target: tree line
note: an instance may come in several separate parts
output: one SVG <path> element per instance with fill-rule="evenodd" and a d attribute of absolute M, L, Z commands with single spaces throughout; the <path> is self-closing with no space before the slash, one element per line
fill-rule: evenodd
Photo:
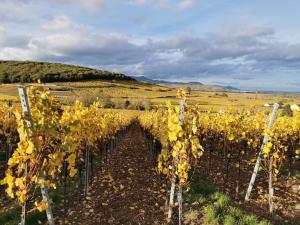
<path fill-rule="evenodd" d="M 0 61 L 0 83 L 31 83 L 40 81 L 43 82 L 63 82 L 74 81 L 97 80 L 124 80 L 133 81 L 134 79 L 121 73 L 117 73 L 103 70 L 99 70 L 85 67 L 69 65 L 57 63 L 38 62 L 26 61 Z"/>

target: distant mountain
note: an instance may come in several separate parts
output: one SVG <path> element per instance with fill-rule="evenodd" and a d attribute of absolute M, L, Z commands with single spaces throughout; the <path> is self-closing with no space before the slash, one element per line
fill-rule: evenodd
<path fill-rule="evenodd" d="M 148 78 L 144 76 L 139 76 L 137 77 L 133 77 L 137 80 L 142 82 L 153 83 L 157 83 L 152 79 Z"/>
<path fill-rule="evenodd" d="M 186 87 L 190 86 L 192 90 L 201 91 L 213 91 L 222 92 L 239 91 L 239 89 L 231 86 L 211 85 L 206 85 L 200 82 L 176 82 L 161 80 L 151 79 L 147 77 L 143 76 L 138 76 L 140 77 L 135 77 L 136 80 L 143 82 L 154 84 L 158 84 L 172 88 Z"/>
<path fill-rule="evenodd" d="M 39 62 L 31 61 L 0 61 L 0 83 L 16 83 L 20 82 L 29 83 L 36 82 L 39 80 L 43 82 L 75 81 L 94 80 L 124 80 L 135 81 L 135 79 L 120 73 L 118 73 L 102 70 L 79 66 L 69 65 L 58 63 Z"/>
<path fill-rule="evenodd" d="M 241 89 L 236 88 L 232 86 L 221 86 L 221 85 L 215 85 L 215 86 L 218 86 L 227 89 L 227 90 L 231 90 L 231 91 L 239 91 Z M 214 85 L 213 85 L 214 86 Z"/>
<path fill-rule="evenodd" d="M 203 85 L 202 83 L 198 82 L 175 82 L 163 80 L 150 79 L 150 78 L 143 76 L 139 76 L 134 78 L 136 79 L 136 80 L 149 83 L 158 84 L 156 83 L 165 84 L 177 84 L 181 85 L 179 84 L 188 85 Z"/>

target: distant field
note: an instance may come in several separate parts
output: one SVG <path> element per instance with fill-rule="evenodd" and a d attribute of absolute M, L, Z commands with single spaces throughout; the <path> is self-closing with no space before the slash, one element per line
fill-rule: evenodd
<path fill-rule="evenodd" d="M 101 100 L 101 98 L 108 98 L 117 105 L 120 105 L 128 101 L 132 103 L 143 102 L 150 103 L 155 106 L 164 105 L 166 101 L 170 101 L 174 104 L 178 104 L 178 100 L 176 99 L 177 89 L 163 86 L 132 81 L 86 81 L 84 82 L 64 82 L 45 84 L 50 89 L 52 94 L 56 95 L 61 101 L 68 103 L 72 102 L 76 99 L 83 100 L 90 98 L 97 97 Z M 296 94 L 279 94 L 228 92 L 224 93 L 220 92 L 208 91 L 204 92 L 193 90 L 188 98 L 188 104 L 198 104 L 205 110 L 218 110 L 230 107 L 238 109 L 241 108 L 255 108 L 262 109 L 264 104 L 268 103 L 281 102 L 285 104 L 300 104 L 300 96 Z M 0 87 L 0 101 L 4 102 L 9 99 L 14 101 L 18 101 L 17 84 L 2 84 Z"/>

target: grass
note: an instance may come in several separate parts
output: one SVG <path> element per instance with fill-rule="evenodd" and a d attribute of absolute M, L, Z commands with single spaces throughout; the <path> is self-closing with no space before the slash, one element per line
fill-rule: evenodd
<path fill-rule="evenodd" d="M 16 205 L 12 209 L 5 213 L 1 213 L 0 218 L 0 224 L 3 225 L 18 225 L 20 221 L 21 209 L 21 207 Z M 45 212 L 42 212 L 35 211 L 28 213 L 26 216 L 26 224 L 35 225 L 42 224 L 42 221 L 45 221 L 46 217 Z"/>
<path fill-rule="evenodd" d="M 300 179 L 300 171 L 296 169 L 293 168 L 290 172 L 290 173 L 289 175 L 289 170 L 286 168 L 284 169 L 281 171 L 280 171 L 283 176 L 288 176 L 290 175 L 292 177 L 296 177 L 294 178 Z"/>
<path fill-rule="evenodd" d="M 18 225 L 20 221 L 21 212 L 21 208 L 19 205 L 15 205 L 9 210 L 5 212 L 0 214 L 0 224 L 3 225 Z M 36 225 L 45 224 L 47 220 L 46 216 L 46 212 L 40 212 L 36 210 L 32 211 L 29 211 L 26 215 L 26 224 L 31 225 Z M 63 198 L 63 189 L 61 188 L 56 188 L 58 189 L 49 191 L 50 198 L 53 202 L 52 207 L 53 212 L 57 211 L 59 207 L 59 204 L 62 202 Z M 27 207 L 27 210 L 33 206 L 30 202 Z"/>
<path fill-rule="evenodd" d="M 195 173 L 192 180 L 191 185 L 189 192 L 187 192 L 185 197 L 187 202 L 190 207 L 185 213 L 185 224 L 202 225 L 217 225 L 221 224 L 228 225 L 270 225 L 271 223 L 265 220 L 261 220 L 257 217 L 253 215 L 242 212 L 241 210 L 231 205 L 231 201 L 229 197 L 220 191 L 215 187 L 207 182 L 207 181 L 200 173 Z"/>

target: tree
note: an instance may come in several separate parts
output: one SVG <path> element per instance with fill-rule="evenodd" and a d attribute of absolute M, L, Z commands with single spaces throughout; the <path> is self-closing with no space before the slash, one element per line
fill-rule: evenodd
<path fill-rule="evenodd" d="M 185 88 L 185 91 L 187 95 L 191 95 L 191 90 L 192 92 L 191 86 L 190 88 L 189 86 Z"/>
<path fill-rule="evenodd" d="M 292 112 L 290 104 L 288 104 L 284 106 L 281 114 L 282 116 L 293 117 L 293 110 Z"/>
<path fill-rule="evenodd" d="M 126 100 L 124 104 L 124 108 L 128 108 L 130 104 L 131 104 L 129 100 Z"/>
<path fill-rule="evenodd" d="M 0 83 L 10 83 L 9 76 L 5 71 L 4 73 L 0 74 Z"/>

